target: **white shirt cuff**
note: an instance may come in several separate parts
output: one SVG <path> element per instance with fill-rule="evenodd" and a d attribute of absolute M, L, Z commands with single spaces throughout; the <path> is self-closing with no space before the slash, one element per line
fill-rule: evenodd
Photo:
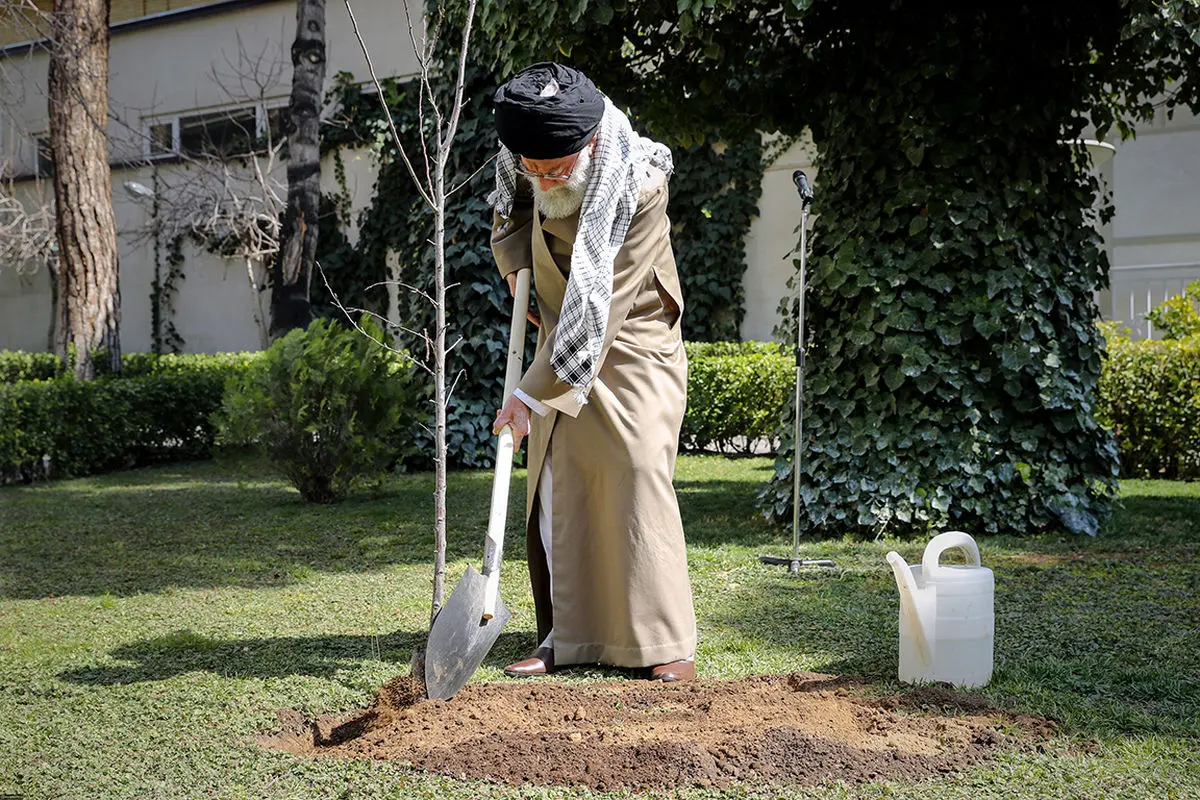
<path fill-rule="evenodd" d="M 513 394 L 523 402 L 535 413 L 539 416 L 543 417 L 547 416 L 550 410 L 548 406 L 530 396 L 519 388 L 515 388 Z"/>

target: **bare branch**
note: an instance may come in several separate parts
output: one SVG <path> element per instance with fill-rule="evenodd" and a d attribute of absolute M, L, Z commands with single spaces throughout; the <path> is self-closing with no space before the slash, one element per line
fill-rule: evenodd
<path fill-rule="evenodd" d="M 456 387 L 461 377 L 465 374 L 465 370 L 459 370 L 454 379 L 446 394 L 446 402 L 448 406 L 450 400 L 453 396 Z"/>
<path fill-rule="evenodd" d="M 385 342 L 377 340 L 361 327 L 359 323 L 342 304 L 338 296 L 331 287 L 320 263 L 316 262 L 315 267 L 320 274 L 323 282 L 331 297 L 335 306 L 339 309 L 354 328 L 361 334 L 371 339 L 381 346 L 393 353 L 401 356 L 414 365 L 424 370 L 429 374 L 435 374 L 433 369 L 415 358 L 406 351 L 395 348 Z"/>
<path fill-rule="evenodd" d="M 415 337 L 422 337 L 423 333 L 399 324 L 392 322 L 385 317 L 374 311 L 359 307 L 348 307 L 346 311 L 368 315 L 382 323 L 385 328 L 394 328 Z"/>
<path fill-rule="evenodd" d="M 411 22 L 411 11 L 408 0 L 403 0 L 403 7 L 408 23 L 407 27 L 410 41 L 417 58 L 420 76 L 417 108 L 418 114 L 418 129 L 420 133 L 419 139 L 421 144 L 427 186 L 433 186 L 432 166 L 429 156 L 425 135 L 426 124 L 424 115 L 426 92 L 428 86 L 427 77 L 429 73 L 429 60 L 434 55 L 427 39 L 424 46 L 419 46 L 416 40 L 414 27 Z M 430 98 L 431 104 L 434 99 Z"/>
<path fill-rule="evenodd" d="M 459 57 L 459 68 L 454 101 L 450 120 L 444 141 L 448 144 L 439 153 L 440 162 L 439 168 L 444 169 L 449 157 L 449 144 L 453 142 L 456 134 L 463 102 L 463 96 L 466 73 L 466 66 L 469 43 L 476 5 L 476 0 L 469 0 Z"/>
<path fill-rule="evenodd" d="M 426 188 L 421 183 L 404 149 L 390 111 L 387 106 L 385 94 L 378 78 L 368 50 L 360 32 L 357 21 L 349 0 L 345 1 L 355 35 L 359 43 L 367 63 L 370 74 L 377 90 L 394 143 L 408 171 L 416 189 L 423 199 L 431 208 L 436 207 Z"/>
<path fill-rule="evenodd" d="M 45 201 L 44 197 L 34 196 L 32 205 L 28 206 L 14 196 L 10 185 L 7 193 L 0 194 L 0 252 L 4 253 L 5 263 L 15 269 L 18 274 L 34 274 L 44 267 L 51 268 L 57 260 L 58 254 L 53 200 Z"/>

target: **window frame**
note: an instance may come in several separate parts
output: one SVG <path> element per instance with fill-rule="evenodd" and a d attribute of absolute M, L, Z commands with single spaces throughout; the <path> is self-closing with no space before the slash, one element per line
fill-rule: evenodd
<path fill-rule="evenodd" d="M 287 111 L 290 105 L 289 98 L 275 98 L 270 100 L 203 109 L 196 109 L 181 113 L 143 118 L 143 156 L 150 161 L 182 157 L 194 157 L 200 154 L 183 152 L 181 144 L 181 131 L 188 120 L 225 114 L 231 115 L 253 109 L 255 117 L 255 125 L 254 136 L 260 140 L 266 136 L 270 125 L 271 113 L 280 110 Z M 168 124 L 172 127 L 171 150 L 163 152 L 155 152 L 152 128 Z M 248 153 L 234 152 L 225 155 L 229 157 L 243 156 Z M 279 131 L 281 137 L 286 137 L 286 131 Z"/>

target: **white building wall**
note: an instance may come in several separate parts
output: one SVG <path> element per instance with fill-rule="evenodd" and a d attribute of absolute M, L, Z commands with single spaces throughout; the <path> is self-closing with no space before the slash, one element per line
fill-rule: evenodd
<path fill-rule="evenodd" d="M 1170 296 L 1179 294 L 1189 282 L 1200 279 L 1200 119 L 1180 108 L 1170 121 L 1160 109 L 1153 123 L 1142 126 L 1134 140 L 1113 142 L 1117 154 L 1097 171 L 1112 192 L 1116 214 L 1111 224 L 1101 229 L 1111 266 L 1111 289 L 1098 295 L 1103 318 L 1124 322 L 1138 337 L 1155 335 L 1144 314 Z M 805 169 L 818 193 L 821 188 L 812 164 L 816 150 L 808 139 L 799 141 L 765 173 L 759 217 L 753 222 L 747 241 L 747 271 L 745 277 L 746 315 L 740 331 L 745 340 L 770 340 L 779 321 L 778 305 L 788 291 L 786 284 L 793 272 L 792 257 L 784 257 L 798 242 L 800 204 L 790 175 L 795 168 Z"/>
<path fill-rule="evenodd" d="M 151 120 L 266 101 L 270 105 L 286 105 L 291 83 L 290 47 L 295 31 L 295 2 L 283 0 L 115 33 L 110 42 L 110 116 L 109 131 L 113 161 L 113 200 L 119 238 L 122 348 L 127 352 L 149 351 L 153 345 L 150 295 L 155 269 L 153 241 L 137 235 L 149 222 L 149 205 L 136 203 L 122 187 L 127 180 L 153 186 L 151 166 L 120 167 L 143 156 L 145 124 Z M 178 284 L 173 321 L 188 353 L 259 349 L 261 339 L 254 317 L 255 293 L 250 289 L 245 263 L 203 252 L 185 244 L 184 279 Z M 47 56 L 37 50 L 3 60 L 0 102 L 0 162 L 7 160 L 15 174 L 33 172 L 37 163 L 32 137 L 48 130 L 46 90 Z M 0 253 L 0 349 L 48 350 L 52 305 L 48 275 L 19 276 L 5 267 Z M 354 10 L 379 77 L 414 75 L 417 68 L 404 19 L 403 5 L 386 0 L 355 0 Z M 327 6 L 327 86 L 339 72 L 349 72 L 361 81 L 370 76 L 344 4 L 332 3 Z M 353 217 L 370 201 L 378 168 L 367 152 L 348 152 L 343 154 Z M 338 192 L 331 159 L 326 159 L 322 171 L 322 191 Z M 162 173 L 184 169 L 180 164 L 158 164 Z M 167 270 L 165 241 L 160 252 L 160 269 Z M 286 185 L 282 168 L 276 176 Z"/>
<path fill-rule="evenodd" d="M 119 119 L 110 124 L 115 160 L 141 154 L 144 125 L 149 119 L 227 107 L 237 100 L 285 104 L 290 90 L 290 47 L 295 25 L 295 2 L 280 0 L 115 34 L 110 46 L 112 111 Z M 1112 265 L 1112 289 L 1099 295 L 1104 317 L 1124 321 L 1141 335 L 1154 335 L 1143 319 L 1147 310 L 1200 276 L 1200 120 L 1181 110 L 1171 121 L 1162 114 L 1130 141 L 1116 144 L 1117 156 L 1100 171 L 1113 190 L 1117 216 L 1104 233 Z M 792 268 L 792 251 L 797 244 L 800 207 L 790 173 L 804 168 L 819 192 L 812 142 L 803 138 L 765 172 L 759 213 L 747 238 L 746 312 L 741 332 L 745 339 L 771 340 Z M 173 318 L 189 352 L 256 349 L 260 340 L 244 263 L 189 249 Z M 121 186 L 128 179 L 150 185 L 149 169 L 114 168 L 114 204 L 121 241 L 122 340 L 126 352 L 151 349 L 150 288 L 154 273 L 153 246 L 131 236 L 146 223 L 147 207 L 132 202 Z M 31 171 L 36 163 L 31 136 L 47 130 L 45 55 L 36 51 L 4 60 L 0 91 L 0 159 L 9 159 L 19 171 Z M 3 267 L 0 253 L 0 349 L 46 349 L 52 310 L 47 275 L 18 276 Z M 380 76 L 412 75 L 416 68 L 400 4 L 387 0 L 356 0 L 355 12 Z M 340 70 L 366 81 L 368 72 L 343 3 L 327 6 L 327 74 L 330 81 Z M 379 167 L 367 153 L 344 153 L 353 217 L 370 201 Z M 258 61 L 258 82 L 237 81 L 232 73 L 245 70 L 247 59 Z M 321 181 L 326 192 L 338 192 L 328 160 Z"/>
<path fill-rule="evenodd" d="M 13 267 L 4 265 L 4 254 L 0 252 L 0 350 L 46 351 L 51 348 L 51 290 L 50 277 L 45 267 L 29 274 L 18 274 Z M 53 206 L 53 189 L 46 181 L 32 181 L 13 186 L 15 197 L 31 209 L 43 205 Z"/>
<path fill-rule="evenodd" d="M 1153 124 L 1139 130 L 1136 138 L 1117 145 L 1117 154 L 1110 165 L 1115 212 L 1108 241 L 1112 266 L 1111 291 L 1102 296 L 1104 317 L 1122 321 L 1139 336 L 1157 336 L 1144 314 L 1168 297 L 1181 293 L 1189 282 L 1200 279 L 1200 118 L 1179 109 L 1171 121 L 1160 109 Z"/>
<path fill-rule="evenodd" d="M 775 326 L 781 321 L 778 310 L 781 300 L 790 293 L 787 283 L 795 271 L 793 264 L 800 234 L 801 204 L 792 176 L 795 169 L 803 169 L 815 188 L 817 174 L 813 162 L 817 150 L 806 134 L 765 170 L 759 207 L 759 215 L 752 223 L 746 242 L 747 269 L 743 281 L 746 311 L 741 328 L 743 340 L 772 341 Z M 813 219 L 810 214 L 808 224 L 811 232 Z"/>

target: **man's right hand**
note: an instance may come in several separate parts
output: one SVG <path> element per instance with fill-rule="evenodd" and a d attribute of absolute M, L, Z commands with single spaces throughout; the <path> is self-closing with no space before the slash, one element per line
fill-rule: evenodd
<path fill-rule="evenodd" d="M 510 272 L 505 276 L 510 290 L 510 295 L 515 296 L 516 290 L 517 272 Z M 527 319 L 536 327 L 540 327 L 540 319 L 531 306 L 527 310 Z"/>

